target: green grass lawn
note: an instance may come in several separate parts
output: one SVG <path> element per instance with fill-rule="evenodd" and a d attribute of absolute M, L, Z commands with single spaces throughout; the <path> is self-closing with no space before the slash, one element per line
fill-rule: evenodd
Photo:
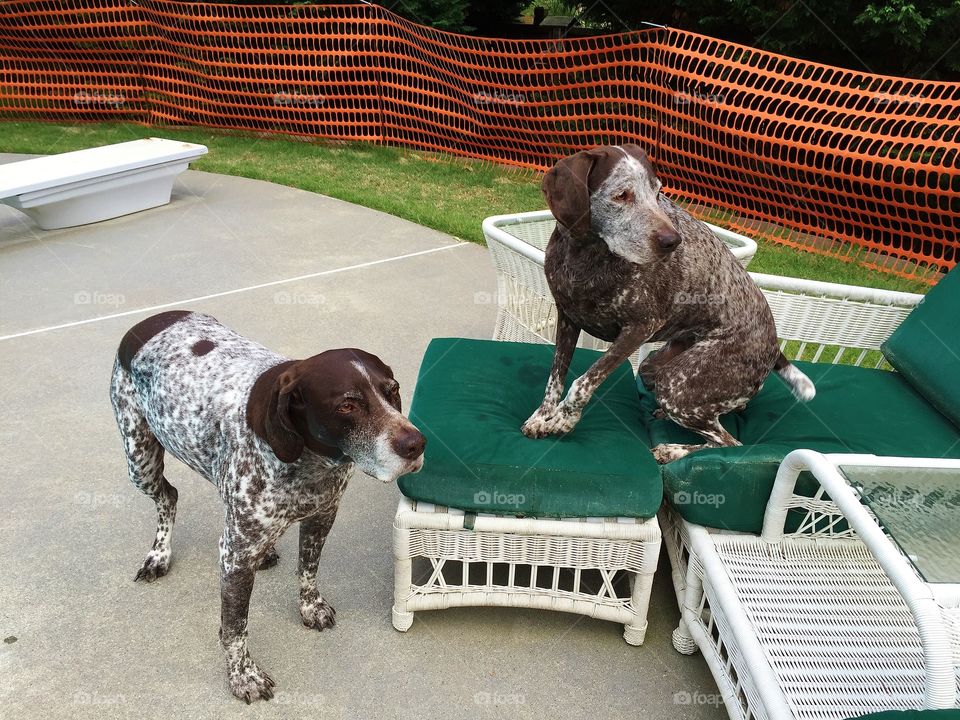
<path fill-rule="evenodd" d="M 130 124 L 94 124 L 62 125 L 33 122 L 0 122 L 0 152 L 50 154 L 156 135 L 207 145 L 211 153 L 191 165 L 198 170 L 258 179 L 308 190 L 380 210 L 473 242 L 482 242 L 481 221 L 489 215 L 537 210 L 545 207 L 536 174 L 477 161 L 455 159 L 444 155 L 369 144 L 348 144 L 264 137 L 194 128 L 146 128 Z M 749 267 L 753 271 L 923 293 L 929 286 L 837 260 L 761 241 L 756 257 Z"/>

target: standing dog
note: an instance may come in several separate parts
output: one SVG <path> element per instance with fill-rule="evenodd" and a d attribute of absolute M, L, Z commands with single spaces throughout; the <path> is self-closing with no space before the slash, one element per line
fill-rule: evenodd
<path fill-rule="evenodd" d="M 235 696 L 246 701 L 272 698 L 274 682 L 251 658 L 246 647 L 248 607 L 256 571 L 278 562 L 274 544 L 291 523 L 299 521 L 299 607 L 304 626 L 322 630 L 335 624 L 335 610 L 321 597 L 317 575 L 320 555 L 354 465 L 386 482 L 422 467 L 425 438 L 401 413 L 399 387 L 389 367 L 368 352 L 352 349 L 331 350 L 301 361 L 287 359 L 233 332 L 209 316 L 182 310 L 157 314 L 134 326 L 122 339 L 112 373 L 111 398 L 123 442 L 131 481 L 157 504 L 158 526 L 154 543 L 135 579 L 151 581 L 167 573 L 171 558 L 170 535 L 175 518 L 177 491 L 163 476 L 165 450 L 211 481 L 226 504 L 225 525 L 220 542 L 221 625 L 220 640 L 227 659 L 229 687 Z"/>
<path fill-rule="evenodd" d="M 658 462 L 666 463 L 704 447 L 740 444 L 721 426 L 718 416 L 745 407 L 774 368 L 800 400 L 807 401 L 815 395 L 814 383 L 785 359 L 778 347 L 773 315 L 762 293 L 725 245 L 702 223 L 662 195 L 660 182 L 644 151 L 635 144 L 586 150 L 563 160 L 547 173 L 541 186 L 557 224 L 546 251 L 545 274 L 558 309 L 556 351 L 543 403 L 523 425 L 522 432 L 533 439 L 572 431 L 593 393 L 609 374 L 645 342 L 664 341 L 665 346 L 643 362 L 639 371 L 645 384 L 655 392 L 662 414 L 707 440 L 699 445 L 661 444 L 652 450 Z M 581 329 L 612 344 L 605 354 L 562 395 L 566 375 Z"/>

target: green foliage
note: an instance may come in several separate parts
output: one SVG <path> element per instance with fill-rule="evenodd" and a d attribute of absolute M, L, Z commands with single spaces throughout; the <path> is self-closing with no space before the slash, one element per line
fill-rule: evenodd
<path fill-rule="evenodd" d="M 501 35 L 503 26 L 514 22 L 521 14 L 525 0 L 468 0 L 469 9 L 467 16 L 468 23 L 475 28 L 477 33 L 489 37 L 495 37 Z"/>
<path fill-rule="evenodd" d="M 893 0 L 838 2 L 834 0 L 809 0 L 769 2 L 758 0 L 654 0 L 640 4 L 633 0 L 607 0 L 585 8 L 584 20 L 618 31 L 640 27 L 642 21 L 675 26 L 775 52 L 868 72 L 931 79 L 960 80 L 960 46 L 957 42 L 960 25 L 960 0 Z"/>
<path fill-rule="evenodd" d="M 536 7 L 540 7 L 545 10 L 547 16 L 579 16 L 583 10 L 581 6 L 574 2 L 569 2 L 566 0 L 530 0 L 522 10 L 522 14 L 526 16 L 532 16 Z"/>
<path fill-rule="evenodd" d="M 393 12 L 417 23 L 448 31 L 461 32 L 473 29 L 467 22 L 467 17 L 471 4 L 470 0 L 398 0 L 394 5 L 389 0 L 382 5 Z"/>

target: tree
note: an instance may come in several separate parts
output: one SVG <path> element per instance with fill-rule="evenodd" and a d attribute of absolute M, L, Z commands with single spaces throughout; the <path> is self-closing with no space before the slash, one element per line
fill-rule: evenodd
<path fill-rule="evenodd" d="M 605 0 L 588 7 L 581 5 L 585 21 L 613 31 L 639 27 L 645 21 L 674 26 L 788 55 L 869 72 L 932 79 L 960 80 L 960 36 L 960 0 L 894 0 L 838 2 L 834 0 L 781 0 L 771 3 L 758 0 L 654 0 L 640 4 L 633 0 Z"/>

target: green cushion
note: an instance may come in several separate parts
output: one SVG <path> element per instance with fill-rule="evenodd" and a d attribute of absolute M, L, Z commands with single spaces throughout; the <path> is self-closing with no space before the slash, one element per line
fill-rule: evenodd
<path fill-rule="evenodd" d="M 960 427 L 960 333 L 956 330 L 960 317 L 960 266 L 943 277 L 884 343 L 881 348 L 886 358 L 913 386 L 931 404 Z"/>
<path fill-rule="evenodd" d="M 817 395 L 810 403 L 798 403 L 778 375 L 772 374 L 745 410 L 724 416 L 720 421 L 744 446 L 702 449 L 663 467 L 666 500 L 688 521 L 706 526 L 753 533 L 760 532 L 765 509 L 781 459 L 793 449 L 804 448 L 822 452 L 855 453 L 912 457 L 960 457 L 960 432 L 921 397 L 899 373 L 850 366 L 796 362 L 797 367 L 807 374 L 817 386 Z M 638 381 L 644 418 L 651 443 L 702 443 L 700 437 L 666 419 L 654 419 L 651 414 L 656 405 L 653 395 Z M 801 475 L 797 487 L 801 494 L 812 495 L 819 486 L 811 476 Z"/>
<path fill-rule="evenodd" d="M 659 467 L 641 439 L 640 409 L 630 365 L 625 362 L 599 389 L 572 434 L 532 441 L 521 434 L 521 425 L 540 404 L 553 357 L 553 346 L 450 338 L 433 340 L 424 354 L 409 417 L 427 438 L 423 471 L 402 477 L 398 483 L 403 494 L 414 499 L 470 511 L 509 515 L 545 517 L 653 517 L 661 503 L 663 491 Z M 586 371 L 601 353 L 578 348 L 571 364 L 568 383 Z"/>

